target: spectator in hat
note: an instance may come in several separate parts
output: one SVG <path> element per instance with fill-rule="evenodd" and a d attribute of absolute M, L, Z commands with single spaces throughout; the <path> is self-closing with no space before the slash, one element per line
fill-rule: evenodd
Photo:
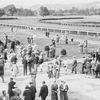
<path fill-rule="evenodd" d="M 77 73 L 77 61 L 75 55 L 73 58 L 72 69 L 72 74 L 74 71 L 76 75 Z"/>
<path fill-rule="evenodd" d="M 0 39 L 0 53 L 3 53 L 4 48 L 4 44 Z"/>
<path fill-rule="evenodd" d="M 0 56 L 0 76 L 2 79 L 3 84 L 4 82 L 4 59 L 2 53 Z"/>
<path fill-rule="evenodd" d="M 13 88 L 14 90 L 14 85 L 17 83 L 13 81 L 13 78 L 10 78 L 10 82 L 8 84 L 8 88 L 9 100 L 13 95 L 14 97 Z"/>
<path fill-rule="evenodd" d="M 27 61 L 26 56 L 27 55 L 23 56 L 22 62 L 23 66 L 23 74 L 26 75 L 27 75 Z"/>
<path fill-rule="evenodd" d="M 33 35 L 31 38 L 31 43 L 33 43 L 34 42 Z"/>
<path fill-rule="evenodd" d="M 56 44 L 54 39 L 52 39 L 52 44 L 55 48 L 56 46 Z"/>
<path fill-rule="evenodd" d="M 34 59 L 34 68 L 37 74 L 37 71 L 39 63 L 39 57 L 38 53 L 36 53 Z"/>
<path fill-rule="evenodd" d="M 31 96 L 32 100 L 35 100 L 36 94 L 36 88 L 31 81 L 30 84 Z"/>
<path fill-rule="evenodd" d="M 40 90 L 39 97 L 41 97 L 42 100 L 46 100 L 46 99 L 48 95 L 48 86 L 47 86 L 45 81 L 43 81 L 42 84 L 42 86 Z"/>
<path fill-rule="evenodd" d="M 58 34 L 57 33 L 56 40 L 57 45 L 59 45 L 60 38 Z"/>
<path fill-rule="evenodd" d="M 24 93 L 23 91 L 24 100 L 32 100 L 32 96 L 31 91 L 29 86 L 27 85 L 25 88 Z"/>
<path fill-rule="evenodd" d="M 15 45 L 16 47 L 15 41 L 12 41 L 11 44 L 11 48 L 14 52 L 15 50 Z"/>
<path fill-rule="evenodd" d="M 29 54 L 29 51 L 26 56 L 27 62 L 27 66 L 29 69 L 29 74 L 31 74 L 32 70 L 32 62 L 33 60 L 31 54 Z"/>
<path fill-rule="evenodd" d="M 27 37 L 27 41 L 30 45 L 31 41 L 30 37 Z"/>
<path fill-rule="evenodd" d="M 68 44 L 68 38 L 69 37 L 65 36 L 65 44 Z"/>

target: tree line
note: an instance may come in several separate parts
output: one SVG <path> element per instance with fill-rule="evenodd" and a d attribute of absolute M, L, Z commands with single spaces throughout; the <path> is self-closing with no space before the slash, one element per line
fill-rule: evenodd
<path fill-rule="evenodd" d="M 6 15 L 9 16 L 15 16 L 13 15 L 18 16 L 38 16 L 36 15 L 45 16 L 51 15 L 55 16 L 59 16 L 74 15 L 100 15 L 100 9 L 92 8 L 94 7 L 84 9 L 80 9 L 75 7 L 70 8 L 72 9 L 68 9 L 62 10 L 63 9 L 55 10 L 50 10 L 46 7 L 42 6 L 37 10 L 26 9 L 20 8 L 16 8 L 15 5 L 9 5 L 5 7 L 0 9 L 0 16 Z"/>
<path fill-rule="evenodd" d="M 6 15 L 9 16 L 35 16 L 36 14 L 34 13 L 36 12 L 29 9 L 17 8 L 16 9 L 15 5 L 11 4 L 13 5 L 9 5 L 5 7 L 0 9 L 0 16 Z"/>

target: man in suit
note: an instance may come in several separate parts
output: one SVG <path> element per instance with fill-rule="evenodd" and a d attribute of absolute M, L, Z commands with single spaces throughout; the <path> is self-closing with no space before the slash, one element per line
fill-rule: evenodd
<path fill-rule="evenodd" d="M 47 86 L 45 81 L 43 81 L 42 84 L 42 86 L 40 90 L 39 97 L 41 97 L 42 100 L 46 100 L 46 98 L 48 95 L 48 86 Z"/>
<path fill-rule="evenodd" d="M 9 97 L 10 99 L 13 95 L 14 97 L 13 88 L 14 90 L 14 85 L 17 83 L 13 81 L 13 78 L 10 78 L 10 82 L 8 84 L 8 91 Z"/>
<path fill-rule="evenodd" d="M 12 41 L 11 44 L 11 48 L 14 52 L 15 50 L 15 45 L 16 47 L 15 41 Z"/>
<path fill-rule="evenodd" d="M 31 81 L 30 84 L 31 96 L 32 100 L 35 100 L 36 94 L 35 96 L 36 92 L 36 88 Z"/>
<path fill-rule="evenodd" d="M 74 71 L 76 75 L 77 73 L 77 61 L 75 55 L 73 58 L 72 69 L 72 74 Z"/>

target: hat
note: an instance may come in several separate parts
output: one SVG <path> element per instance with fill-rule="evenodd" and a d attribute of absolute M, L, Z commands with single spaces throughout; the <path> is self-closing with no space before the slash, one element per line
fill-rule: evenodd
<path fill-rule="evenodd" d="M 29 89 L 29 88 L 28 84 L 25 88 L 25 89 Z"/>
<path fill-rule="evenodd" d="M 11 80 L 13 80 L 13 77 L 10 77 Z"/>
<path fill-rule="evenodd" d="M 45 84 L 47 82 L 44 81 L 41 83 Z"/>
<path fill-rule="evenodd" d="M 29 85 L 30 83 L 30 85 L 34 83 L 30 82 Z"/>

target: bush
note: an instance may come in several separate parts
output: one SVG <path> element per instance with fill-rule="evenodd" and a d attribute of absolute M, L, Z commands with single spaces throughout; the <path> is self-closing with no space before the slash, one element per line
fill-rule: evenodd
<path fill-rule="evenodd" d="M 66 49 L 62 49 L 61 51 L 61 55 L 66 55 L 67 54 Z"/>
<path fill-rule="evenodd" d="M 49 46 L 45 46 L 45 51 L 49 51 L 50 50 Z"/>

